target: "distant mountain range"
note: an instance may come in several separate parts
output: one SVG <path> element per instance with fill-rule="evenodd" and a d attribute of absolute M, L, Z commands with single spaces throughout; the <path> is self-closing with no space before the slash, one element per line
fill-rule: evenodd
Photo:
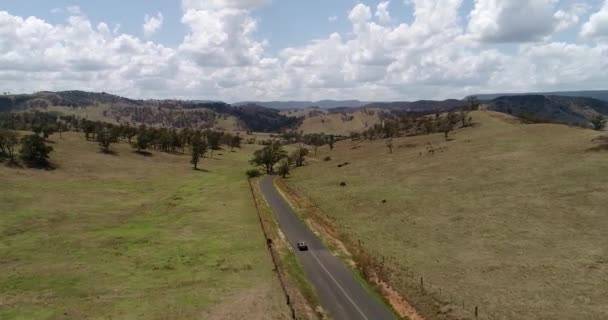
<path fill-rule="evenodd" d="M 552 95 L 516 95 L 514 96 L 502 96 L 484 103 L 486 109 L 510 114 L 525 119 L 542 122 L 552 122 L 577 125 L 587 127 L 590 125 L 589 119 L 594 116 L 600 114 L 608 116 L 608 101 L 584 97 L 572 97 Z"/>
<path fill-rule="evenodd" d="M 337 126 L 336 121 L 348 122 L 356 119 L 363 126 L 374 121 L 383 113 L 405 112 L 422 115 L 457 110 L 467 105 L 465 100 L 450 99 L 442 101 L 425 100 L 410 102 L 367 102 L 356 100 L 291 101 L 257 102 L 243 102 L 232 105 L 223 102 L 202 100 L 195 101 L 173 100 L 136 100 L 110 94 L 79 91 L 63 91 L 61 92 L 39 92 L 34 94 L 6 95 L 0 96 L 0 112 L 31 109 L 45 110 L 53 106 L 73 108 L 83 108 L 98 107 L 105 108 L 104 115 L 109 119 L 160 126 L 169 126 L 181 128 L 190 127 L 204 128 L 221 126 L 220 122 L 234 123 L 236 127 L 245 130 L 274 132 L 299 127 L 307 118 L 324 117 L 308 122 L 316 125 L 316 130 L 323 130 L 325 125 L 345 131 L 355 128 L 345 123 Z M 478 95 L 484 109 L 507 113 L 523 118 L 535 121 L 574 124 L 588 127 L 590 118 L 598 114 L 608 115 L 608 90 L 604 91 L 583 91 L 530 94 L 489 94 Z M 292 109 L 303 109 L 311 107 L 321 108 L 320 112 L 288 112 Z M 361 113 L 361 117 L 353 117 L 356 112 Z M 331 117 L 330 114 L 343 114 L 338 117 Z"/>
<path fill-rule="evenodd" d="M 240 102 L 233 104 L 237 106 L 242 105 L 249 105 L 253 104 L 269 108 L 278 109 L 300 109 L 312 107 L 317 107 L 325 109 L 338 108 L 344 107 L 347 108 L 356 108 L 364 106 L 372 102 L 361 101 L 357 100 L 322 100 L 320 101 L 276 101 L 262 102 L 258 101 Z"/>
<path fill-rule="evenodd" d="M 508 93 L 486 94 L 481 94 L 475 95 L 478 99 L 483 100 L 490 100 L 498 98 L 504 96 L 526 96 L 533 95 L 556 96 L 581 97 L 591 98 L 606 101 L 608 101 L 608 90 L 593 90 L 589 91 L 572 91 L 550 92 L 543 92 L 521 93 Z"/>

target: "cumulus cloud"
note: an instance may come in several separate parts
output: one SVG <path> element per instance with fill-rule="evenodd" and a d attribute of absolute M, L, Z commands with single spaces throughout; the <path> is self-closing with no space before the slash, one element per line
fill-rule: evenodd
<path fill-rule="evenodd" d="M 229 0 L 196 1 L 190 0 L 184 0 L 183 4 L 184 12 L 182 22 L 191 29 L 180 46 L 180 51 L 188 53 L 200 66 L 211 67 L 224 67 L 253 65 L 259 63 L 263 57 L 265 42 L 254 39 L 254 34 L 257 29 L 257 21 L 251 15 L 250 7 L 266 2 L 262 0 L 249 0 L 245 1 Z"/>
<path fill-rule="evenodd" d="M 482 42 L 524 42 L 537 40 L 552 33 L 555 27 L 554 12 L 555 0 L 475 0 L 475 6 L 473 10 L 470 14 L 468 29 L 472 36 Z"/>
<path fill-rule="evenodd" d="M 328 17 L 328 21 L 331 23 L 336 22 L 338 19 L 339 18 L 335 15 Z"/>
<path fill-rule="evenodd" d="M 583 26 L 581 30 L 581 35 L 585 37 L 601 39 L 605 39 L 608 38 L 608 0 L 603 3 L 603 5 L 599 11 L 591 15 L 589 19 Z"/>
<path fill-rule="evenodd" d="M 144 37 L 148 38 L 152 36 L 161 29 L 164 21 L 164 17 L 163 17 L 162 13 L 158 12 L 157 16 L 151 16 L 147 14 L 145 15 L 144 20 L 143 28 L 144 32 Z"/>
<path fill-rule="evenodd" d="M 557 31 L 562 31 L 570 28 L 574 26 L 578 25 L 581 16 L 585 14 L 589 10 L 589 5 L 584 3 L 577 3 L 572 5 L 566 9 L 561 9 L 554 13 L 554 17 L 557 21 Z"/>
<path fill-rule="evenodd" d="M 388 6 L 390 5 L 390 1 L 385 1 L 378 4 L 376 10 L 375 16 L 378 18 L 381 23 L 390 23 L 391 19 L 390 14 L 388 10 Z"/>
<path fill-rule="evenodd" d="M 35 17 L 24 18 L 0 11 L 0 91 L 22 91 L 79 89 L 111 92 L 132 97 L 153 98 L 179 97 L 228 100 L 355 98 L 369 100 L 385 100 L 440 99 L 490 91 L 526 91 L 592 88 L 599 84 L 606 84 L 608 45 L 600 41 L 589 44 L 558 42 L 546 37 L 554 31 L 574 27 L 585 13 L 575 5 L 556 10 L 549 0 L 532 3 L 517 1 L 546 27 L 531 28 L 525 23 L 517 27 L 503 22 L 513 18 L 514 24 L 522 19 L 511 5 L 499 1 L 479 0 L 469 16 L 461 14 L 463 0 L 411 0 L 413 20 L 407 23 L 390 16 L 388 1 L 373 8 L 364 4 L 355 4 L 348 14 L 351 29 L 342 33 L 335 32 L 297 47 L 282 48 L 277 54 L 267 50 L 267 42 L 257 36 L 258 22 L 252 11 L 268 2 L 264 0 L 214 0 L 204 1 L 184 0 L 182 22 L 189 29 L 181 44 L 171 48 L 127 34 L 103 22 L 94 25 L 82 12 L 73 11 L 64 23 L 53 24 Z M 587 37 L 598 38 L 602 35 L 605 6 L 584 24 L 581 33 Z M 495 47 L 492 42 L 519 41 L 506 52 Z M 497 19 L 493 23 L 485 22 L 483 12 Z M 524 37 L 524 30 L 533 34 Z M 542 42 L 531 41 L 544 37 Z"/>

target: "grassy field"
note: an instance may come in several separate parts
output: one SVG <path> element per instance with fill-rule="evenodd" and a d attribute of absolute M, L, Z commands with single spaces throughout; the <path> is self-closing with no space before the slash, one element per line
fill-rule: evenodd
<path fill-rule="evenodd" d="M 380 123 L 380 114 L 383 110 L 371 108 L 364 110 L 359 110 L 346 113 L 331 113 L 327 110 L 314 108 L 305 108 L 307 109 L 287 110 L 280 111 L 282 115 L 293 117 L 304 118 L 302 123 L 297 130 L 307 133 L 322 133 L 347 136 L 352 132 L 359 132 L 367 129 L 375 124 Z"/>
<path fill-rule="evenodd" d="M 216 152 L 216 159 L 204 159 L 199 166 L 207 171 L 194 171 L 188 163 L 189 157 L 154 152 L 148 157 L 133 153 L 125 144 L 113 146 L 116 155 L 100 154 L 95 143 L 85 141 L 79 134 L 68 133 L 61 139 L 55 134 L 51 160 L 58 168 L 53 171 L 9 168 L 0 163 L 0 319 L 286 319 L 289 314 L 267 251 L 244 172 L 253 149 L 249 146 L 238 152 Z"/>
<path fill-rule="evenodd" d="M 340 142 L 332 152 L 324 148 L 317 159 L 331 155 L 332 161 L 311 161 L 311 165 L 294 171 L 290 184 L 317 203 L 349 238 L 361 240 L 365 249 L 378 256 L 392 257 L 385 262 L 396 270 L 391 282 L 402 294 L 416 302 L 416 292 L 411 289 L 423 275 L 426 288 L 437 296 L 440 287 L 443 301 L 453 301 L 471 315 L 474 306 L 479 306 L 481 319 L 541 319 L 608 319 L 608 218 L 608 152 L 591 150 L 597 146 L 591 141 L 601 134 L 590 130 L 547 124 L 525 125 L 503 114 L 476 111 L 472 116 L 477 125 L 454 133 L 448 143 L 441 135 L 434 135 L 394 139 L 395 151 L 391 155 L 383 142 Z M 336 166 L 345 162 L 351 163 L 340 168 Z"/>

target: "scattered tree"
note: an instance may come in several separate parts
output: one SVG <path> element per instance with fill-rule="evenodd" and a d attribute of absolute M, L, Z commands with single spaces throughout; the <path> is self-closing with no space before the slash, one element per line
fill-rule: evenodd
<path fill-rule="evenodd" d="M 290 174 L 290 165 L 287 159 L 283 159 L 280 163 L 278 170 L 278 172 L 283 178 L 287 178 L 285 177 Z"/>
<path fill-rule="evenodd" d="M 600 114 L 601 115 L 597 115 L 591 118 L 591 122 L 593 126 L 594 130 L 601 130 L 605 128 L 607 121 L 607 120 L 604 116 Z"/>
<path fill-rule="evenodd" d="M 258 169 L 253 168 L 246 171 L 246 175 L 250 178 L 260 177 L 260 173 Z"/>
<path fill-rule="evenodd" d="M 287 157 L 287 153 L 283 148 L 278 142 L 271 142 L 270 144 L 259 150 L 255 151 L 253 157 L 250 161 L 251 164 L 257 166 L 261 166 L 265 168 L 266 173 L 270 174 L 274 173 L 274 165 L 283 159 Z"/>
<path fill-rule="evenodd" d="M 15 148 L 19 142 L 18 137 L 16 132 L 8 130 L 0 130 L 0 156 L 4 155 L 8 156 L 11 162 L 15 162 Z"/>
<path fill-rule="evenodd" d="M 211 151 L 211 158 L 213 158 L 213 152 L 217 150 L 221 150 L 220 144 L 223 133 L 215 131 L 207 130 L 205 134 L 207 138 L 208 146 Z"/>
<path fill-rule="evenodd" d="M 389 150 L 389 153 L 393 154 L 393 147 L 394 147 L 392 138 L 390 138 L 386 141 L 386 145 Z"/>
<path fill-rule="evenodd" d="M 481 103 L 476 96 L 470 96 L 465 99 L 467 106 L 467 108 L 471 111 L 479 110 Z"/>
<path fill-rule="evenodd" d="M 144 150 L 148 149 L 149 145 L 150 144 L 152 139 L 150 134 L 146 129 L 144 126 L 142 129 L 141 127 L 137 136 L 136 142 L 134 146 L 137 150 L 137 152 L 141 152 Z"/>
<path fill-rule="evenodd" d="M 290 157 L 292 162 L 294 163 L 296 167 L 300 167 L 304 165 L 305 157 L 309 154 L 309 150 L 299 145 L 297 149 L 292 153 Z"/>
<path fill-rule="evenodd" d="M 196 132 L 198 133 L 195 133 L 192 139 L 191 146 L 191 164 L 195 165 L 194 166 L 195 171 L 199 168 L 197 167 L 201 157 L 204 157 L 205 153 L 207 152 L 208 146 L 207 142 L 202 139 L 200 132 Z"/>
<path fill-rule="evenodd" d="M 46 125 L 42 127 L 42 133 L 44 138 L 47 139 L 49 138 L 49 136 L 56 132 L 56 126 L 54 125 Z"/>
<path fill-rule="evenodd" d="M 234 148 L 241 148 L 242 137 L 238 134 L 231 137 L 229 144 L 230 142 L 230 148 L 231 152 L 232 152 Z"/>
<path fill-rule="evenodd" d="M 22 138 L 21 141 L 22 146 L 20 152 L 21 157 L 24 162 L 30 166 L 45 167 L 49 165 L 48 159 L 49 157 L 49 153 L 53 151 L 53 148 L 45 144 L 44 138 L 37 135 L 29 135 Z"/>
<path fill-rule="evenodd" d="M 104 127 L 98 129 L 96 136 L 100 149 L 103 153 L 110 153 L 110 145 L 119 141 L 115 131 L 114 133 L 110 128 Z"/>

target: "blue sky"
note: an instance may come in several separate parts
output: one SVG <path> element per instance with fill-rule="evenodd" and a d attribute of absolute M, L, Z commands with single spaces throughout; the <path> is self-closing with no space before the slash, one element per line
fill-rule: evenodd
<path fill-rule="evenodd" d="M 608 28 L 608 4 L 603 0 L 386 0 L 385 10 L 378 6 L 385 1 L 325 0 L 172 0 L 41 1 L 29 0 L 4 0 L 0 5 L 0 34 L 12 42 L 0 40 L 0 66 L 7 66 L 0 74 L 0 89 L 15 91 L 70 89 L 104 90 L 135 97 L 165 97 L 208 98 L 228 100 L 274 99 L 353 98 L 371 100 L 403 100 L 457 97 L 475 92 L 583 89 L 606 89 L 606 72 Z M 156 16 L 160 13 L 163 18 L 144 35 L 144 16 Z M 381 17 L 381 10 L 390 15 L 390 21 Z M 40 62 L 41 69 L 31 68 L 32 62 Z"/>

